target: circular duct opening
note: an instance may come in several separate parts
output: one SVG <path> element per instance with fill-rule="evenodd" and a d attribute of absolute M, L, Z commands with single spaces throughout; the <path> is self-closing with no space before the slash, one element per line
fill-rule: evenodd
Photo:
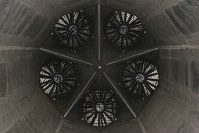
<path fill-rule="evenodd" d="M 138 59 L 136 60 L 128 61 L 126 67 L 123 69 L 122 74 L 121 81 L 123 88 L 135 96 L 143 99 L 150 95 L 154 93 L 154 92 L 157 88 L 159 83 L 159 74 L 156 66 L 154 65 L 149 61 L 145 59 Z"/>
<path fill-rule="evenodd" d="M 77 81 L 78 81 L 79 73 L 77 67 L 74 66 L 72 62 L 64 61 L 52 61 L 42 66 L 40 73 L 40 86 L 46 94 L 53 98 L 53 100 L 56 100 L 58 98 L 62 98 L 76 89 Z"/>
<path fill-rule="evenodd" d="M 67 50 L 77 50 L 85 46 L 85 45 L 91 37 L 92 35 L 92 26 L 90 17 L 85 13 L 82 11 L 78 11 L 76 12 L 70 13 L 62 16 L 54 27 L 54 34 L 52 35 L 55 35 L 56 39 L 60 46 L 61 47 Z"/>
<path fill-rule="evenodd" d="M 103 127 L 108 125 L 118 120 L 118 113 L 119 105 L 115 95 L 114 94 L 108 87 L 104 86 L 93 86 L 88 90 L 84 96 L 81 101 L 81 107 L 80 105 L 82 120 L 94 126 L 99 127 Z"/>
<path fill-rule="evenodd" d="M 131 48 L 136 45 L 138 45 L 138 42 L 141 38 L 146 32 L 146 31 L 141 23 L 136 16 L 122 11 L 113 11 L 115 12 L 111 12 L 105 23 L 105 36 L 109 43 L 108 44 L 120 49 L 124 49 Z"/>

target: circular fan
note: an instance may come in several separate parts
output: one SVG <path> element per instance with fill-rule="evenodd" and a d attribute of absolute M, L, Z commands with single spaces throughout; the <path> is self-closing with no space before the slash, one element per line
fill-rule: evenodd
<path fill-rule="evenodd" d="M 55 100 L 55 99 L 64 97 L 65 96 L 76 88 L 77 82 L 79 75 L 78 71 L 71 62 L 55 61 L 53 61 L 43 66 L 42 67 L 40 73 L 40 85 L 44 92 L 50 96 Z"/>
<path fill-rule="evenodd" d="M 122 75 L 122 84 L 125 89 L 133 93 L 133 95 L 134 95 L 140 98 L 144 98 L 150 95 L 157 89 L 159 82 L 159 74 L 157 68 L 147 60 L 143 59 L 137 59 L 139 60 L 129 61 L 128 60 L 127 65 L 125 69 L 123 70 Z"/>
<path fill-rule="evenodd" d="M 95 88 L 93 88 L 87 91 L 85 95 L 82 100 L 82 104 L 81 108 L 82 112 L 82 120 L 86 121 L 86 122 L 91 124 L 94 126 L 101 127 L 109 125 L 109 124 L 118 120 L 118 103 L 116 100 L 115 96 L 112 91 L 108 88 L 104 86 L 98 86 Z"/>
<path fill-rule="evenodd" d="M 146 33 L 146 31 L 141 23 L 136 16 L 122 11 L 116 11 L 112 13 L 111 13 L 110 17 L 106 23 L 105 28 L 105 33 L 106 37 L 113 46 L 124 49 L 127 48 L 134 46 L 141 37 L 142 35 Z"/>
<path fill-rule="evenodd" d="M 88 40 L 91 37 L 92 33 L 91 22 L 87 14 L 83 12 L 79 11 L 71 13 L 62 16 L 59 20 L 57 24 L 55 25 L 54 30 L 56 37 L 58 41 L 64 49 L 65 48 L 69 48 L 73 50 L 74 50 L 84 45 Z"/>

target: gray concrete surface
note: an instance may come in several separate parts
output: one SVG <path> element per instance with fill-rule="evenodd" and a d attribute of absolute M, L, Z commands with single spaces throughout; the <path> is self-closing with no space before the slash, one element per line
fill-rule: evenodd
<path fill-rule="evenodd" d="M 76 121 L 75 122 L 73 121 L 63 119 L 59 126 L 59 127 L 55 133 L 81 133 L 79 132 L 84 133 L 96 133 L 100 132 L 97 130 L 99 129 L 92 126 L 93 125 L 88 125 L 87 123 Z"/>
<path fill-rule="evenodd" d="M 177 47 L 166 47 L 161 49 L 160 54 L 160 60 L 159 64 L 161 79 L 160 87 L 150 101 L 146 106 L 143 111 L 139 117 L 140 117 L 142 123 L 146 129 L 147 133 L 199 133 L 199 103 L 199 97 L 198 93 L 199 89 L 198 84 L 198 75 L 199 71 L 198 66 L 198 61 L 199 47 L 193 46 L 179 46 Z"/>
<path fill-rule="evenodd" d="M 54 133 L 61 119 L 60 116 L 55 108 L 45 96 L 41 90 L 38 90 L 39 86 L 39 74 L 41 61 L 40 57 L 40 53 L 37 49 L 33 48 L 12 46 L 2 47 L 1 45 L 0 50 L 0 133 L 34 133 Z"/>
<path fill-rule="evenodd" d="M 136 120 L 130 120 L 132 121 L 122 122 L 114 123 L 111 125 L 104 128 L 102 128 L 101 133 L 143 133 L 141 128 L 139 124 Z"/>
<path fill-rule="evenodd" d="M 114 123 L 106 127 L 99 129 L 97 127 L 93 127 L 93 126 L 88 124 L 84 122 L 66 120 L 62 120 L 62 121 L 59 126 L 58 131 L 57 129 L 56 133 L 143 133 L 138 122 L 134 120 L 129 121 L 125 122 L 122 122 Z"/>

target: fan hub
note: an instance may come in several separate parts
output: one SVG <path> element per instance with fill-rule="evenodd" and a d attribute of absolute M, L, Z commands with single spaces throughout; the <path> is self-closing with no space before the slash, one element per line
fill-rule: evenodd
<path fill-rule="evenodd" d="M 95 107 L 96 111 L 99 112 L 103 112 L 105 108 L 104 104 L 102 103 L 97 103 Z"/>
<path fill-rule="evenodd" d="M 70 34 L 74 35 L 78 33 L 78 27 L 75 25 L 70 25 L 68 29 Z"/>
<path fill-rule="evenodd" d="M 145 76 L 142 74 L 140 73 L 136 75 L 135 78 L 137 83 L 143 83 L 145 80 Z"/>
<path fill-rule="evenodd" d="M 104 62 L 100 60 L 101 61 L 96 61 L 96 62 L 95 66 L 96 70 L 100 70 L 100 71 L 105 69 L 105 65 L 106 67 L 105 63 L 106 62 Z"/>
<path fill-rule="evenodd" d="M 55 74 L 54 77 L 54 82 L 57 83 L 58 83 L 58 84 L 63 82 L 63 76 L 60 74 Z"/>
<path fill-rule="evenodd" d="M 99 64 L 98 69 L 101 70 L 102 68 L 101 64 L 100 66 Z"/>
<path fill-rule="evenodd" d="M 120 34 L 124 34 L 123 35 L 127 34 L 129 30 L 127 25 L 121 25 L 119 28 L 119 29 Z"/>

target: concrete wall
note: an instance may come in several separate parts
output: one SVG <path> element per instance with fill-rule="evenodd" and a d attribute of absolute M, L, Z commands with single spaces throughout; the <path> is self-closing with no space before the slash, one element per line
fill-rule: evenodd
<path fill-rule="evenodd" d="M 43 1 L 19 0 L 0 0 L 0 133 L 6 133 L 4 132 L 15 133 L 45 133 L 54 133 L 60 121 L 60 116 L 54 107 L 39 88 L 39 74 L 41 63 L 41 58 L 39 50 L 35 48 L 42 44 L 49 35 L 51 30 L 53 19 L 57 13 L 53 8 Z M 49 16 L 49 11 L 51 13 Z"/>
<path fill-rule="evenodd" d="M 93 126 L 86 123 L 85 123 L 78 121 L 72 121 L 63 119 L 60 123 L 59 127 L 56 132 L 57 133 L 96 133 L 100 132 L 98 130 L 98 128 L 94 127 Z"/>
<path fill-rule="evenodd" d="M 137 121 L 133 120 L 125 122 L 120 122 L 114 123 L 109 126 L 102 128 L 101 132 L 99 133 L 143 133 L 141 128 L 140 127 L 139 123 Z"/>
<path fill-rule="evenodd" d="M 199 22 L 198 24 L 199 18 L 199 8 L 198 10 L 199 2 L 196 0 L 183 0 L 185 1 L 179 0 L 159 1 L 155 0 L 152 4 L 147 7 L 140 15 L 142 20 L 144 24 L 147 28 L 156 42 L 156 45 L 160 46 L 171 45 L 197 45 L 199 41 L 198 37 L 199 33 Z"/>
<path fill-rule="evenodd" d="M 147 105 L 144 109 L 140 116 L 141 121 L 146 129 L 147 133 L 198 133 L 199 131 L 199 84 L 198 80 L 199 72 L 199 47 L 191 46 L 185 46 L 181 47 L 166 47 L 160 51 L 160 76 L 161 80 L 160 83 L 160 87 Z"/>
<path fill-rule="evenodd" d="M 60 116 L 54 107 L 50 102 L 45 96 L 41 90 L 38 90 L 39 86 L 39 73 L 41 61 L 40 58 L 40 54 L 38 50 L 33 48 L 16 47 L 0 47 L 0 133 L 6 133 L 4 132 L 15 133 L 25 133 L 29 132 L 30 133 L 54 133 L 58 125 L 60 120 Z"/>
<path fill-rule="evenodd" d="M 74 121 L 73 122 L 69 120 L 63 120 L 60 124 L 58 129 L 56 133 L 143 133 L 138 122 L 134 120 L 125 122 L 119 122 L 111 124 L 109 126 L 99 129 L 96 127 L 94 127 L 84 122 Z"/>
<path fill-rule="evenodd" d="M 0 45 L 23 46 L 36 46 L 41 45 L 41 44 L 50 34 L 51 29 L 52 31 L 53 26 L 52 26 L 55 15 L 57 14 L 55 10 L 44 2 L 43 1 L 17 0 L 1 0 L 0 3 L 0 41 Z M 33 42 L 38 42 L 36 43 Z"/>

